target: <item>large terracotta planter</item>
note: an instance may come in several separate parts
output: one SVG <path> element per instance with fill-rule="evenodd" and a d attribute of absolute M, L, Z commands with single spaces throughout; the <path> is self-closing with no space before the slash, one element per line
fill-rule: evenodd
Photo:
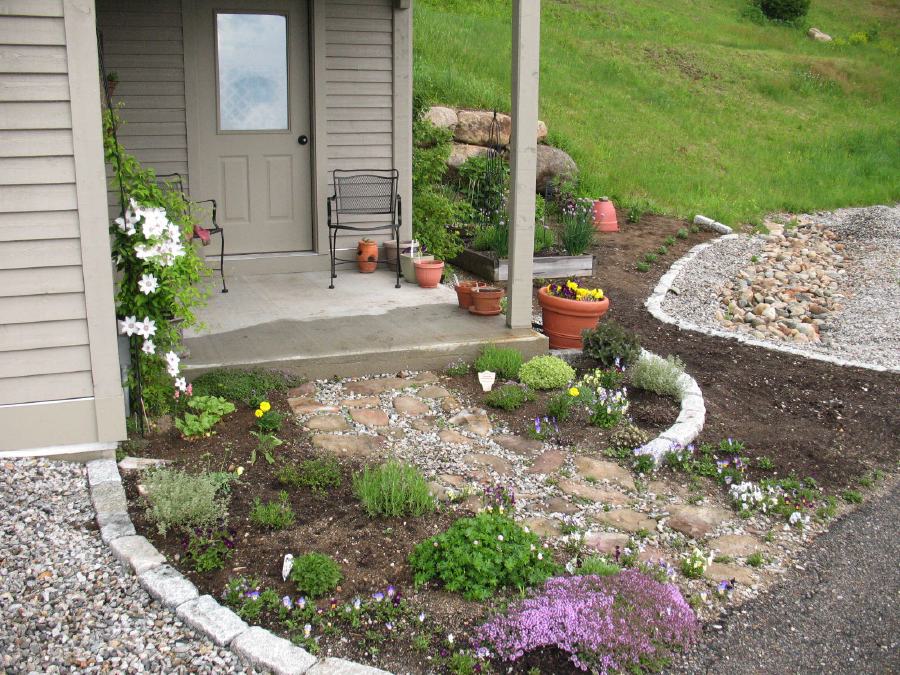
<path fill-rule="evenodd" d="M 547 291 L 547 287 L 541 287 L 538 294 L 538 300 L 542 309 L 544 333 L 549 337 L 549 345 L 551 349 L 582 349 L 582 332 L 595 327 L 602 316 L 608 311 L 610 303 L 608 297 L 598 302 L 572 300 L 551 295 Z"/>
<path fill-rule="evenodd" d="M 437 288 L 442 278 L 444 266 L 444 262 L 439 260 L 428 260 L 426 261 L 418 261 L 414 262 L 416 279 L 420 287 L 425 288 Z"/>
<path fill-rule="evenodd" d="M 378 256 L 379 252 L 377 243 L 370 240 L 359 240 L 356 257 L 360 273 L 370 273 L 374 272 L 377 266 Z"/>
<path fill-rule="evenodd" d="M 473 302 L 472 294 L 473 288 L 486 286 L 485 282 L 470 280 L 472 281 L 462 281 L 455 285 L 454 289 L 456 292 L 460 308 L 467 309 L 472 306 Z"/>
<path fill-rule="evenodd" d="M 477 315 L 488 316 L 498 315 L 501 311 L 500 305 L 500 301 L 504 295 L 503 289 L 490 286 L 483 286 L 472 289 L 472 296 L 473 304 L 469 308 L 469 312 Z"/>
<path fill-rule="evenodd" d="M 605 197 L 594 201 L 593 209 L 594 225 L 596 231 L 603 232 L 615 232 L 619 230 L 617 222 L 617 217 L 614 205 L 609 199 Z"/>

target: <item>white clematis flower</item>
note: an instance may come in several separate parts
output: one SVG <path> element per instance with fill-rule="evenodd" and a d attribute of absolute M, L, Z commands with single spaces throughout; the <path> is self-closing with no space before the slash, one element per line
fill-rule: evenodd
<path fill-rule="evenodd" d="M 145 338 L 150 338 L 155 334 L 156 330 L 155 322 L 148 317 L 145 317 L 143 321 L 136 324 L 136 333 Z"/>
<path fill-rule="evenodd" d="M 155 354 L 156 349 L 153 341 L 149 339 L 145 339 L 145 340 L 142 346 L 142 351 L 148 354 Z"/>
<path fill-rule="evenodd" d="M 143 274 L 138 284 L 140 291 L 146 295 L 149 295 L 156 291 L 159 285 L 155 276 L 151 274 Z"/>
<path fill-rule="evenodd" d="M 137 332 L 138 323 L 135 316 L 131 316 L 119 321 L 119 332 L 130 337 Z"/>
<path fill-rule="evenodd" d="M 165 354 L 165 359 L 167 363 L 167 370 L 170 376 L 174 377 L 178 375 L 179 371 L 179 367 L 180 359 L 175 352 L 170 351 Z"/>
<path fill-rule="evenodd" d="M 185 392 L 187 389 L 186 379 L 184 377 L 180 377 L 175 380 L 175 386 L 180 392 Z"/>

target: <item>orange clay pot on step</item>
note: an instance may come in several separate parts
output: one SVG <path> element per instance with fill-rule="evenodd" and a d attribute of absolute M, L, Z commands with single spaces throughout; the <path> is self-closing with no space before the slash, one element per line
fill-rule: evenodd
<path fill-rule="evenodd" d="M 461 281 L 453 287 L 457 294 L 459 307 L 463 309 L 467 309 L 473 305 L 473 289 L 486 286 L 485 282 L 470 280 L 466 281 Z"/>
<path fill-rule="evenodd" d="M 429 261 L 418 261 L 414 262 L 416 279 L 420 287 L 425 288 L 436 288 L 440 282 L 443 274 L 444 262 L 439 260 L 431 260 Z"/>
<path fill-rule="evenodd" d="M 356 257 L 360 273 L 370 273 L 374 272 L 377 266 L 378 256 L 378 245 L 375 241 L 368 239 L 359 239 Z"/>
<path fill-rule="evenodd" d="M 483 316 L 491 316 L 501 314 L 500 302 L 504 294 L 504 290 L 500 288 L 491 286 L 481 286 L 472 289 L 472 297 L 473 303 L 469 310 L 470 313 Z"/>
<path fill-rule="evenodd" d="M 539 289 L 538 300 L 542 310 L 544 333 L 548 336 L 550 349 L 582 349 L 582 332 L 595 327 L 603 315 L 608 311 L 610 305 L 608 297 L 598 301 L 575 300 L 550 294 L 547 286 Z"/>
<path fill-rule="evenodd" d="M 595 229 L 600 232 L 616 232 L 619 230 L 617 222 L 617 217 L 614 205 L 606 196 L 594 201 L 593 209 L 594 223 Z"/>

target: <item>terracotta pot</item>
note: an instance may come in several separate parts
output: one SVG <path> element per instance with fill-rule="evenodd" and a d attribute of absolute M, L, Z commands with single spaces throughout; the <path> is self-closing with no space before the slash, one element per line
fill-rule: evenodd
<path fill-rule="evenodd" d="M 598 302 L 572 300 L 551 295 L 547 291 L 546 286 L 539 289 L 538 300 L 542 309 L 544 333 L 549 337 L 549 345 L 551 349 L 582 349 L 582 332 L 595 327 L 602 316 L 608 311 L 610 303 L 608 297 Z"/>
<path fill-rule="evenodd" d="M 374 272 L 377 266 L 378 256 L 379 252 L 377 243 L 372 241 L 359 240 L 356 257 L 360 273 L 370 273 Z"/>
<path fill-rule="evenodd" d="M 455 291 L 456 291 L 460 308 L 467 309 L 473 304 L 472 292 L 473 288 L 486 286 L 485 282 L 475 281 L 463 281 L 453 287 Z"/>
<path fill-rule="evenodd" d="M 594 201 L 593 209 L 594 223 L 595 229 L 600 232 L 615 232 L 619 230 L 617 222 L 617 217 L 614 205 L 609 199 L 605 197 Z"/>
<path fill-rule="evenodd" d="M 490 286 L 480 286 L 482 287 L 473 288 L 471 293 L 473 304 L 468 310 L 474 314 L 491 315 L 495 315 L 500 313 L 500 301 L 504 295 L 503 289 Z"/>
<path fill-rule="evenodd" d="M 416 279 L 420 287 L 425 288 L 436 288 L 439 284 L 443 274 L 444 262 L 439 260 L 431 260 L 429 261 L 418 261 L 414 262 Z"/>

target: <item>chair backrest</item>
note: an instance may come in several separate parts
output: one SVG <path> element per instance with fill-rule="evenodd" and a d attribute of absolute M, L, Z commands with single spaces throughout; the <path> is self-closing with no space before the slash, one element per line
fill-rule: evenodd
<path fill-rule="evenodd" d="M 156 179 L 157 184 L 160 188 L 167 189 L 172 189 L 184 195 L 183 182 L 183 176 L 179 173 L 173 173 L 169 174 L 156 175 Z"/>
<path fill-rule="evenodd" d="M 335 211 L 340 214 L 394 214 L 396 209 L 399 174 L 399 170 L 334 170 L 333 175 Z"/>

